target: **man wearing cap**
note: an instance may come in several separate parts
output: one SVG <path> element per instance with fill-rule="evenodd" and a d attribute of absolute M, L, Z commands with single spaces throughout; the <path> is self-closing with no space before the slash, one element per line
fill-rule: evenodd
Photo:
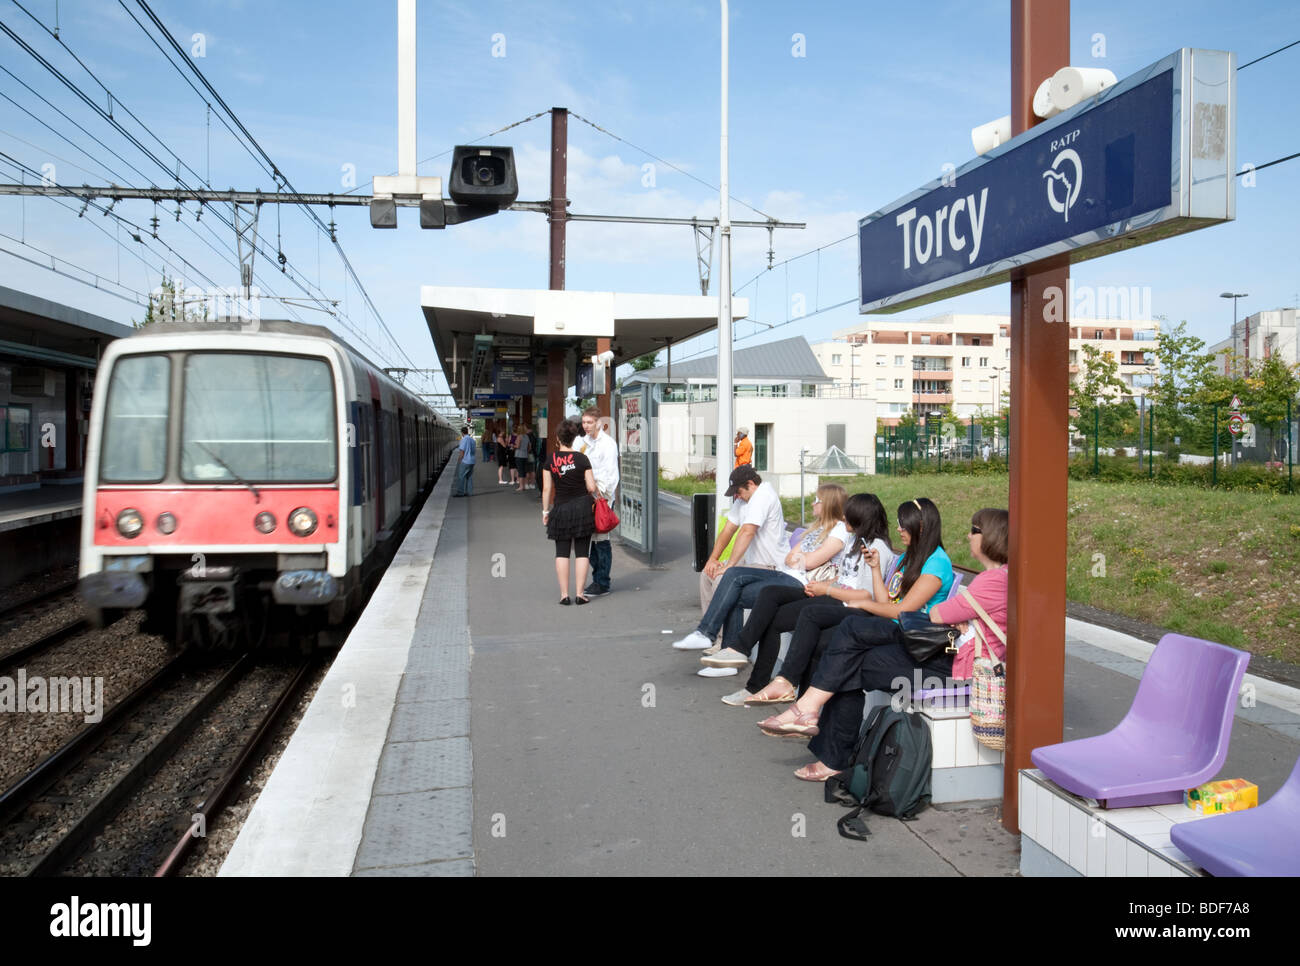
<path fill-rule="evenodd" d="M 734 466 L 737 468 L 743 465 L 752 465 L 753 446 L 748 437 L 748 427 L 740 427 L 737 431 L 735 438 L 735 461 Z"/>
<path fill-rule="evenodd" d="M 783 512 L 779 497 L 771 483 L 764 483 L 750 463 L 733 469 L 729 479 L 729 486 L 724 495 L 735 498 L 708 561 L 701 572 L 700 587 L 702 611 L 708 612 L 717 583 L 728 568 L 743 567 L 774 570 L 782 564 L 789 549 Z M 735 535 L 735 543 L 728 561 L 724 563 L 718 559 Z"/>

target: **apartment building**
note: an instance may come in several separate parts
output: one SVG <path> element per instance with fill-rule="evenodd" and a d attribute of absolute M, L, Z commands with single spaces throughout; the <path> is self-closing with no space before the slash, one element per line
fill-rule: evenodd
<path fill-rule="evenodd" d="M 909 410 L 919 415 L 950 404 L 960 419 L 994 411 L 1009 395 L 1010 344 L 1008 315 L 950 313 L 924 320 L 873 321 L 836 331 L 834 340 L 813 344 L 813 352 L 835 385 L 834 393 L 875 399 L 877 416 L 883 424 L 894 425 Z M 1138 398 L 1151 386 L 1155 368 L 1154 348 L 1159 325 L 1156 321 L 1096 320 L 1071 319 L 1069 366 L 1072 379 L 1079 373 L 1085 359 L 1083 347 L 1090 344 L 1119 362 L 1118 375 L 1128 389 L 1127 398 Z"/>
<path fill-rule="evenodd" d="M 1277 356 L 1290 366 L 1298 363 L 1297 326 L 1297 308 L 1284 308 L 1257 312 L 1238 321 L 1227 339 L 1209 347 L 1208 351 L 1214 354 L 1216 370 L 1225 375 L 1231 375 L 1231 359 L 1234 354 L 1238 361 L 1239 374 L 1244 375 L 1251 363 Z"/>

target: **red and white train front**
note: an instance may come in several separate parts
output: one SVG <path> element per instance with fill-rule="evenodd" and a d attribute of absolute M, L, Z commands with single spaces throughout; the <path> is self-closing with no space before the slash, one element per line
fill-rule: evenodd
<path fill-rule="evenodd" d="M 94 612 L 145 607 L 149 628 L 179 640 L 229 647 L 258 643 L 281 604 L 306 624 L 336 624 L 344 615 L 344 581 L 349 571 L 346 502 L 339 495 L 349 493 L 346 417 L 351 362 L 339 344 L 313 337 L 229 330 L 217 332 L 161 332 L 113 342 L 104 356 L 93 408 L 84 497 L 80 565 L 81 595 Z"/>

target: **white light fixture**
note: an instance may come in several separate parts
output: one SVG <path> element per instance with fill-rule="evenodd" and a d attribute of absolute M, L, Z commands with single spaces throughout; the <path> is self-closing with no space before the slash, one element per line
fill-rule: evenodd
<path fill-rule="evenodd" d="M 1079 68 L 1066 66 L 1060 69 L 1052 76 L 1050 88 L 1050 99 L 1052 104 L 1058 111 L 1070 108 L 1116 84 L 1117 79 L 1114 73 L 1106 69 L 1096 68 Z"/>
<path fill-rule="evenodd" d="M 993 149 L 1011 139 L 1011 123 L 1010 114 L 993 121 L 989 122 L 972 129 L 971 134 L 972 141 L 976 154 L 982 156 Z"/>

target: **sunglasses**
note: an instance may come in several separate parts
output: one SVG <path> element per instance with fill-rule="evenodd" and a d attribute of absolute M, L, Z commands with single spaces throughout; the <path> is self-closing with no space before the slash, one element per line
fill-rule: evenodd
<path fill-rule="evenodd" d="M 978 535 L 983 533 L 980 527 L 972 525 L 970 529 L 970 535 Z"/>

